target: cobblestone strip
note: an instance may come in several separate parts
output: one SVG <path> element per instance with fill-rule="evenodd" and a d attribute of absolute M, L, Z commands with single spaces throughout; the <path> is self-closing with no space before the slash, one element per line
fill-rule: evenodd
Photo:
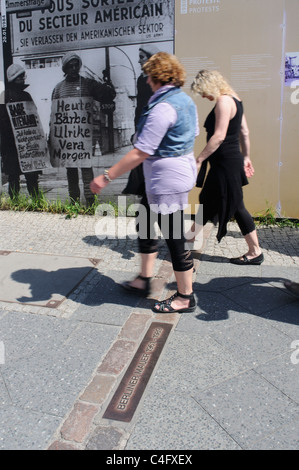
<path fill-rule="evenodd" d="M 70 413 L 66 418 L 56 435 L 48 450 L 82 450 L 86 448 L 88 437 L 98 428 L 94 423 L 96 417 L 101 411 L 119 382 L 121 377 L 134 355 L 150 323 L 156 317 L 149 309 L 135 308 L 128 319 L 123 326 L 121 331 L 102 362 L 95 371 L 89 383 L 79 396 Z M 102 431 L 110 443 L 112 434 L 114 447 L 118 447 L 123 439 L 124 430 L 113 428 L 103 427 Z M 172 276 L 170 263 L 166 262 L 161 265 L 164 275 L 168 272 L 167 280 Z M 156 287 L 155 294 L 160 297 L 164 289 L 164 284 L 160 281 L 160 293 Z M 174 322 L 174 317 L 172 314 L 172 318 L 165 318 L 162 320 L 168 322 L 170 321 Z M 169 268 L 164 266 L 169 264 Z M 160 271 L 158 275 L 160 278 Z"/>
<path fill-rule="evenodd" d="M 257 226 L 257 231 L 259 242 L 265 258 L 265 262 L 262 266 L 276 266 L 299 267 L 299 232 L 298 228 L 290 227 L 268 226 Z M 212 233 L 206 245 L 204 253 L 206 257 L 210 257 L 217 261 L 226 263 L 229 258 L 240 256 L 247 252 L 248 249 L 244 238 L 241 234 L 238 225 L 234 222 L 228 223 L 228 233 L 219 244 L 216 238 L 217 227 L 212 227 Z"/>
<path fill-rule="evenodd" d="M 108 421 L 104 425 L 101 417 L 111 397 L 139 346 L 149 325 L 153 320 L 172 324 L 174 326 L 179 322 L 180 314 L 156 314 L 142 307 L 133 309 L 131 314 L 104 359 L 94 372 L 89 383 L 79 396 L 70 412 L 52 439 L 47 450 L 115 450 L 124 448 L 129 436 L 127 427 L 117 423 Z M 155 298 L 162 298 L 165 294 L 165 288 L 163 280 L 169 280 L 174 279 L 171 263 L 165 259 L 162 263 L 156 276 L 155 289 Z M 211 232 L 211 227 L 206 228 L 201 251 L 203 251 Z M 199 259 L 194 258 L 195 272 L 199 266 Z"/>

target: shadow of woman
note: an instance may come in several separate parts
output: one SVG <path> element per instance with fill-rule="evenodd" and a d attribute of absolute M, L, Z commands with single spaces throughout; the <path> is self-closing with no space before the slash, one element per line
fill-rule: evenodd
<path fill-rule="evenodd" d="M 135 257 L 138 250 L 137 242 L 134 240 L 131 241 L 131 248 L 124 248 L 124 244 L 121 243 L 121 240 L 116 240 L 119 242 L 116 244 L 114 243 L 115 239 L 107 239 L 101 240 L 95 235 L 85 236 L 82 240 L 86 243 L 86 244 L 99 247 L 106 246 L 116 252 L 121 254 L 122 258 L 130 260 Z"/>
<path fill-rule="evenodd" d="M 21 269 L 12 273 L 12 279 L 17 282 L 29 285 L 28 289 L 31 293 L 31 297 L 23 295 L 17 299 L 18 302 L 31 304 L 34 303 L 46 303 L 58 297 L 61 302 L 73 293 L 86 278 L 93 268 L 87 266 L 85 267 L 78 267 L 48 271 L 41 269 Z M 135 307 L 140 299 L 128 294 L 119 286 L 118 282 L 96 270 L 92 278 L 92 287 L 87 288 L 86 292 L 82 291 L 77 301 L 80 304 L 91 306 L 98 306 L 104 304 L 117 304 Z"/>
<path fill-rule="evenodd" d="M 208 282 L 194 282 L 194 292 L 197 298 L 197 309 L 195 312 L 195 319 L 206 322 L 217 322 L 241 315 L 253 315 L 299 326 L 299 298 L 294 296 L 285 288 L 284 284 L 285 278 L 273 277 L 252 277 L 248 276 L 238 277 L 229 276 L 212 278 L 203 276 Z M 168 284 L 169 289 L 174 288 L 174 284 Z"/>

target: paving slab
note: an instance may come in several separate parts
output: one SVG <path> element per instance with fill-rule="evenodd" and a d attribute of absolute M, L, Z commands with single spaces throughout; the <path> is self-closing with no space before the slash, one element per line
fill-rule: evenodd
<path fill-rule="evenodd" d="M 193 397 L 176 394 L 171 394 L 157 387 L 151 390 L 147 397 L 144 407 L 144 410 L 134 428 L 126 445 L 126 450 L 148 450 L 159 449 L 159 451 L 176 451 L 185 451 L 212 450 L 242 450 L 236 441 L 220 428 L 219 424 L 200 406 L 196 402 Z M 156 393 L 160 393 L 160 398 L 158 401 Z"/>
<path fill-rule="evenodd" d="M 294 350 L 290 347 L 288 351 L 284 354 L 275 358 L 260 366 L 255 369 L 257 373 L 266 379 L 270 383 L 278 389 L 282 391 L 285 395 L 298 404 L 299 400 L 299 369 L 298 364 L 291 360 Z"/>
<path fill-rule="evenodd" d="M 244 449 L 251 449 L 252 445 L 268 436 L 273 432 L 277 433 L 279 429 L 287 426 L 289 422 L 299 418 L 299 413 L 298 404 L 293 401 L 283 393 L 254 371 L 250 371 L 219 384 L 195 397 L 195 399 L 208 414 Z"/>
<path fill-rule="evenodd" d="M 272 326 L 286 334 L 290 338 L 294 341 L 299 339 L 299 301 L 293 298 L 293 302 L 288 304 L 281 307 L 276 308 L 266 314 L 265 316 L 268 320 L 268 324 Z"/>
<path fill-rule="evenodd" d="M 0 406 L 0 450 L 45 450 L 45 444 L 50 436 L 55 432 L 61 421 L 60 417 L 50 415 L 17 407 L 13 405 L 7 405 L 4 407 Z"/>
<path fill-rule="evenodd" d="M 246 308 L 236 302 L 232 299 L 227 297 L 221 292 L 197 292 L 195 293 L 197 300 L 197 309 L 191 314 L 181 316 L 180 321 L 177 327 L 178 331 L 182 331 L 192 333 L 197 330 L 201 336 L 208 334 L 215 330 L 219 331 L 220 330 L 225 329 L 235 323 L 239 324 L 251 317 L 251 312 Z"/>
<path fill-rule="evenodd" d="M 291 297 L 285 290 L 274 288 L 272 284 L 276 281 L 274 277 L 272 278 L 253 278 L 247 283 L 242 285 L 225 291 L 224 295 L 230 298 L 253 314 L 258 315 L 266 312 L 278 307 L 286 305 L 295 301 Z"/>
<path fill-rule="evenodd" d="M 233 325 L 224 330 L 212 332 L 211 335 L 215 340 L 229 351 L 231 358 L 239 361 L 247 368 L 257 367 L 257 365 L 266 363 L 278 355 L 290 351 L 292 341 L 289 337 L 269 324 L 267 321 L 258 317 L 252 317 L 245 322 Z"/>
<path fill-rule="evenodd" d="M 156 390 L 149 390 L 149 396 L 152 392 L 156 397 L 165 390 L 169 396 L 178 395 L 184 397 L 192 396 L 200 391 L 204 390 L 235 376 L 247 370 L 247 367 L 240 361 L 232 356 L 229 350 L 213 338 L 209 336 L 195 333 L 189 333 L 181 332 L 176 328 L 172 334 L 167 346 L 167 351 L 162 355 L 160 365 L 155 374 L 152 387 Z M 167 408 L 165 408 L 165 414 L 167 414 Z"/>
<path fill-rule="evenodd" d="M 87 293 L 85 298 L 82 298 L 81 303 L 72 317 L 73 320 L 80 321 L 87 321 L 93 323 L 105 323 L 113 325 L 123 325 L 131 313 L 132 309 L 136 307 L 141 303 L 138 297 L 126 292 L 119 284 L 132 277 L 130 274 L 120 271 L 110 270 L 106 270 L 105 273 L 98 272 L 94 284 L 93 290 Z"/>
<path fill-rule="evenodd" d="M 287 451 L 291 451 L 298 450 L 299 422 L 297 414 L 295 417 L 291 417 L 287 424 L 282 426 L 277 429 L 271 430 L 271 432 L 263 438 L 252 443 L 250 449 L 250 450 Z"/>
<path fill-rule="evenodd" d="M 5 254 L 0 254 L 1 262 L 0 285 L 0 301 L 9 302 L 14 302 L 52 307 L 61 302 L 67 297 L 93 268 L 94 266 L 93 262 L 88 259 L 66 256 L 58 256 L 10 252 L 5 252 Z"/>
<path fill-rule="evenodd" d="M 19 331 L 7 331 L 8 326 L 20 314 L 10 312 L 8 315 L 12 321 L 6 322 L 6 316 L 1 321 L 1 334 L 6 345 L 6 362 L 1 368 L 1 375 L 8 393 L 9 400 L 3 400 L 1 407 L 11 403 L 18 407 L 55 416 L 63 417 L 68 411 L 84 386 L 89 380 L 98 364 L 104 357 L 119 332 L 119 328 L 113 326 L 93 325 L 59 320 L 59 330 L 56 318 L 51 317 L 38 319 L 30 314 L 23 314 L 21 319 L 24 323 Z M 35 326 L 31 327 L 34 319 Z"/>

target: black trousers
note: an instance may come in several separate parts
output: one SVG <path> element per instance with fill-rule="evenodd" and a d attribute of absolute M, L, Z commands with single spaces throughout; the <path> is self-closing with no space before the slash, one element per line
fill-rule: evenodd
<path fill-rule="evenodd" d="M 256 229 L 254 221 L 252 217 L 245 207 L 243 201 L 242 201 L 239 206 L 234 216 L 240 229 L 243 236 L 245 236 L 252 232 Z"/>
<path fill-rule="evenodd" d="M 245 207 L 243 199 L 239 204 L 235 213 L 234 216 L 243 236 L 245 236 L 254 231 L 256 228 L 254 221 L 252 217 L 246 208 Z M 206 217 L 205 216 L 204 205 L 203 207 L 203 225 L 204 225 L 211 219 Z M 216 210 L 215 208 L 215 213 L 217 213 Z"/>
<path fill-rule="evenodd" d="M 79 173 L 78 168 L 67 168 L 67 175 L 68 183 L 69 195 L 72 201 L 73 202 L 80 201 Z M 94 177 L 93 168 L 81 168 L 82 178 L 85 198 L 88 205 L 94 203 L 94 195 L 90 188 L 90 184 Z"/>
<path fill-rule="evenodd" d="M 28 193 L 33 197 L 37 196 L 39 191 L 38 186 L 38 180 L 39 172 L 30 172 L 24 174 L 26 181 Z M 9 188 L 8 190 L 10 198 L 14 198 L 13 197 L 18 195 L 20 191 L 20 177 L 19 173 L 14 173 L 16 174 L 10 174 L 8 177 Z"/>
<path fill-rule="evenodd" d="M 185 248 L 186 240 L 184 234 L 184 212 L 180 211 L 170 214 L 157 214 L 150 209 L 146 196 L 144 196 L 140 203 L 140 208 L 137 217 L 136 229 L 138 234 L 139 251 L 143 254 L 149 254 L 158 252 L 158 240 L 156 236 L 154 225 L 157 222 L 167 244 L 170 254 L 174 271 L 178 271 L 180 272 L 187 271 L 193 268 L 193 256 L 191 251 Z"/>

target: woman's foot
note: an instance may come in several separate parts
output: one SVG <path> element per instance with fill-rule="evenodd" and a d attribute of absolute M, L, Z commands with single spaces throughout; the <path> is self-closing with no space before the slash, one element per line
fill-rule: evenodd
<path fill-rule="evenodd" d="M 165 301 L 156 302 L 153 309 L 157 313 L 182 313 L 193 312 L 196 308 L 196 303 L 195 298 L 193 293 L 187 295 L 177 292 L 168 299 L 164 300 Z"/>
<path fill-rule="evenodd" d="M 261 265 L 264 260 L 263 252 L 258 255 L 254 255 L 246 254 L 241 257 L 237 258 L 231 258 L 230 261 L 232 264 L 241 265 Z"/>
<path fill-rule="evenodd" d="M 150 293 L 150 283 L 151 277 L 144 277 L 140 275 L 138 275 L 135 279 L 131 281 L 127 281 L 121 284 L 122 287 L 127 291 L 134 294 L 138 295 L 142 297 L 147 297 Z"/>

